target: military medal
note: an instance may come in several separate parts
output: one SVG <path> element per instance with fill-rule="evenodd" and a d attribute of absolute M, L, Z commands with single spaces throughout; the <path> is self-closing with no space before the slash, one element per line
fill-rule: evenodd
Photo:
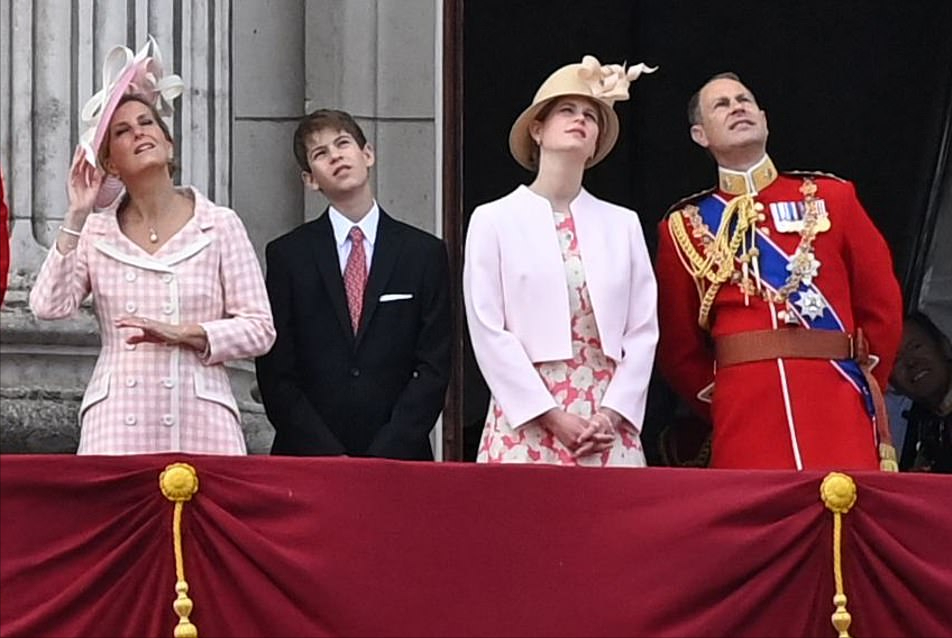
<path fill-rule="evenodd" d="M 769 204 L 769 206 L 774 225 L 778 232 L 786 233 L 799 232 L 803 230 L 805 211 L 805 204 L 801 201 L 789 201 L 785 202 L 774 202 Z"/>
<path fill-rule="evenodd" d="M 803 232 L 808 205 L 815 206 L 816 220 L 814 227 L 814 232 L 827 232 L 831 226 L 823 199 L 813 199 L 808 202 L 800 201 L 773 202 L 769 205 L 774 225 L 778 232 L 788 233 L 797 232 Z"/>
<path fill-rule="evenodd" d="M 800 308 L 801 314 L 815 320 L 823 316 L 826 304 L 821 295 L 817 292 L 811 290 L 800 293 L 799 297 L 795 302 Z"/>

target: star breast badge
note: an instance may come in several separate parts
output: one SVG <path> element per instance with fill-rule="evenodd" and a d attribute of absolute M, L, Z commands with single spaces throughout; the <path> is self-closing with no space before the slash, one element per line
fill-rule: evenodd
<path fill-rule="evenodd" d="M 823 316 L 826 305 L 822 297 L 819 293 L 812 291 L 807 291 L 800 294 L 795 303 L 799 306 L 801 315 L 808 317 L 815 320 Z"/>

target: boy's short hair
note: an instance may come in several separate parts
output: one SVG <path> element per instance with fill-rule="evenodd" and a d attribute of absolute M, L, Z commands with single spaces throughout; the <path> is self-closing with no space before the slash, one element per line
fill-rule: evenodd
<path fill-rule="evenodd" d="M 330 109 L 318 109 L 307 115 L 300 121 L 295 131 L 293 139 L 293 150 L 295 158 L 303 171 L 310 172 L 307 155 L 307 139 L 311 134 L 327 129 L 346 132 L 352 136 L 358 145 L 362 149 L 367 145 L 367 140 L 361 128 L 350 114 L 342 110 Z"/>

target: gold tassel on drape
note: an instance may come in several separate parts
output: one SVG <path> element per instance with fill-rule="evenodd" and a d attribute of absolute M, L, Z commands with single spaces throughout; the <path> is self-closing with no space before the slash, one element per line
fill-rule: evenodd
<path fill-rule="evenodd" d="M 847 599 L 844 589 L 841 554 L 842 536 L 841 532 L 842 524 L 842 516 L 848 512 L 855 503 L 857 496 L 856 485 L 850 476 L 836 472 L 830 472 L 822 482 L 820 490 L 821 497 L 826 507 L 832 511 L 834 518 L 833 541 L 833 564 L 835 584 L 835 593 L 833 601 L 836 608 L 831 618 L 833 626 L 838 632 L 838 638 L 849 638 L 848 628 L 851 622 L 851 616 L 846 609 Z"/>
<path fill-rule="evenodd" d="M 186 463 L 176 463 L 167 466 L 159 476 L 160 489 L 166 498 L 174 502 L 173 521 L 173 543 L 177 582 L 175 588 L 177 596 L 172 607 L 180 619 L 174 630 L 174 638 L 198 638 L 197 627 L 189 621 L 189 616 L 193 607 L 193 601 L 187 596 L 188 585 L 185 579 L 181 537 L 181 519 L 184 502 L 189 501 L 198 490 L 198 478 L 195 469 Z"/>

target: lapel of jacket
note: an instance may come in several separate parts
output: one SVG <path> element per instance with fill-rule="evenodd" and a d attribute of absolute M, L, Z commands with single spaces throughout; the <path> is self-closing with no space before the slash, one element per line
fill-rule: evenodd
<path fill-rule="evenodd" d="M 315 221 L 312 227 L 316 236 L 313 254 L 320 274 L 341 327 L 349 342 L 353 344 L 354 337 L 351 325 L 349 312 L 336 243 L 327 210 L 319 219 Z"/>
<path fill-rule="evenodd" d="M 392 273 L 401 248 L 399 239 L 400 229 L 393 219 L 381 208 L 376 239 L 373 250 L 372 261 L 365 292 L 361 319 L 355 345 L 359 346 L 378 304 L 379 297 L 384 292 Z"/>
<path fill-rule="evenodd" d="M 627 246 L 627 242 L 619 242 L 618 238 L 626 232 L 625 226 L 617 226 L 614 216 L 609 215 L 602 208 L 603 204 L 596 198 L 583 188 L 571 205 L 579 251 L 584 262 L 585 279 L 592 308 L 597 324 L 601 329 L 607 325 L 603 323 L 605 310 L 623 301 L 619 299 L 613 299 L 610 294 L 610 288 L 606 289 L 613 270 L 626 267 L 620 260 L 628 257 L 628 253 L 621 253 L 616 249 L 621 245 Z"/>

